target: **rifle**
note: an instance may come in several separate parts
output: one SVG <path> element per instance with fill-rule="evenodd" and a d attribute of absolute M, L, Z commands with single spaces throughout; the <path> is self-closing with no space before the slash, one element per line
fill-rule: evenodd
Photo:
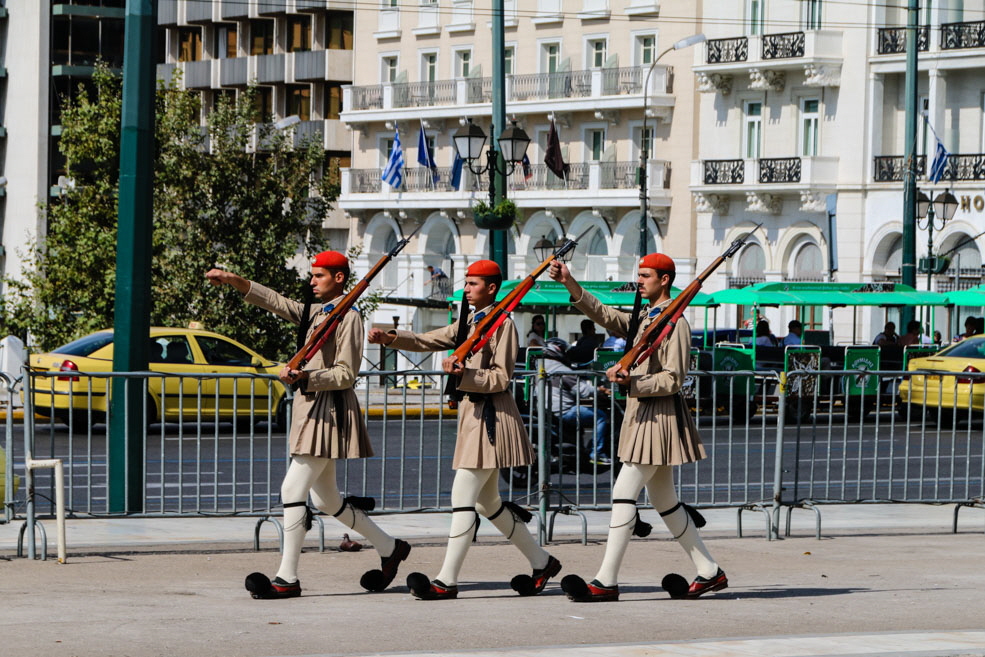
<path fill-rule="evenodd" d="M 481 319 L 473 333 L 451 355 L 461 364 L 470 356 L 478 351 L 487 343 L 491 336 L 503 323 L 509 314 L 517 307 L 524 296 L 533 286 L 538 276 L 544 272 L 555 259 L 564 255 L 573 249 L 584 236 L 595 227 L 591 227 L 575 239 L 569 239 L 542 262 L 518 285 L 505 296 L 486 316 Z"/>
<path fill-rule="evenodd" d="M 360 296 L 365 292 L 373 278 L 405 247 L 420 228 L 420 226 L 408 236 L 400 240 L 389 253 L 383 255 L 380 259 L 369 271 L 342 299 L 337 306 L 328 306 L 328 317 L 316 327 L 308 341 L 287 363 L 288 367 L 293 370 L 300 370 L 315 356 L 337 329 L 345 315 L 353 306 Z"/>
<path fill-rule="evenodd" d="M 763 224 L 759 224 L 744 237 L 734 240 L 725 252 L 719 256 L 675 298 L 669 304 L 647 328 L 640 337 L 618 362 L 619 373 L 625 372 L 627 376 L 630 369 L 648 358 L 654 351 L 670 334 L 691 301 L 695 298 L 703 283 L 724 261 L 735 254 L 751 234 Z M 626 377 L 617 375 L 620 379 Z"/>

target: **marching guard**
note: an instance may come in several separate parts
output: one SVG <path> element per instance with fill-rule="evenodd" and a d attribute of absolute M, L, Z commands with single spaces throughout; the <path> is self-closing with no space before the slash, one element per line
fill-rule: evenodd
<path fill-rule="evenodd" d="M 358 312 L 349 310 L 342 318 L 337 329 L 302 369 L 292 369 L 287 364 L 278 375 L 284 385 L 295 385 L 290 443 L 291 462 L 281 487 L 281 498 L 284 508 L 282 561 L 273 581 L 260 573 L 253 573 L 246 578 L 246 587 L 255 599 L 275 599 L 297 597 L 302 591 L 297 571 L 305 534 L 311 526 L 312 514 L 306 503 L 309 495 L 317 508 L 368 539 L 381 557 L 381 568 L 368 571 L 361 578 L 361 586 L 370 591 L 383 591 L 395 578 L 400 562 L 408 558 L 411 548 L 407 542 L 392 537 L 376 525 L 365 512 L 372 509 L 374 502 L 371 498 L 341 497 L 336 478 L 336 460 L 371 457 L 373 453 L 368 432 L 353 389 L 361 359 L 364 326 Z M 347 256 L 335 251 L 325 251 L 313 258 L 310 284 L 315 297 L 326 305 L 307 308 L 306 304 L 288 299 L 264 286 L 225 270 L 212 269 L 205 276 L 214 285 L 228 284 L 244 295 L 244 300 L 296 324 L 306 321 L 308 339 L 340 302 L 350 272 Z"/>
<path fill-rule="evenodd" d="M 451 493 L 453 510 L 448 544 L 443 565 L 436 578 L 430 579 L 422 573 L 411 573 L 406 581 L 414 597 L 425 600 L 457 598 L 459 574 L 469 548 L 478 530 L 480 514 L 486 517 L 529 561 L 533 575 L 520 574 L 513 578 L 510 586 L 521 595 L 536 595 L 542 591 L 549 579 L 561 571 L 561 563 L 536 543 L 524 523 L 530 519 L 530 514 L 516 504 L 502 501 L 498 488 L 499 468 L 527 466 L 534 461 L 534 453 L 510 389 L 518 346 L 517 330 L 511 319 L 506 317 L 484 346 L 463 364 L 453 356 L 443 359 L 442 368 L 450 377 L 457 377 L 457 389 L 466 395 L 458 405 L 458 431 L 453 467 L 456 471 Z M 439 351 L 455 348 L 476 330 L 476 325 L 493 309 L 496 295 L 502 284 L 500 267 L 492 260 L 478 260 L 466 272 L 464 299 L 476 311 L 452 325 L 421 334 L 400 330 L 386 331 L 371 329 L 368 336 L 369 342 L 410 351 Z"/>
<path fill-rule="evenodd" d="M 705 459 L 705 451 L 690 413 L 680 393 L 688 367 L 690 350 L 690 327 L 682 316 L 669 335 L 648 358 L 627 373 L 618 363 L 607 371 L 608 380 L 628 385 L 628 398 L 618 448 L 622 467 L 613 486 L 612 512 L 605 554 L 601 566 L 594 579 L 587 583 L 578 575 L 568 575 L 562 581 L 562 587 L 570 599 L 577 602 L 615 601 L 619 598 L 618 571 L 632 534 L 647 535 L 648 527 L 638 519 L 637 499 L 645 486 L 651 502 L 659 513 L 671 534 L 680 544 L 696 568 L 697 576 L 689 586 L 680 576 L 668 575 L 663 584 L 674 597 L 693 598 L 728 587 L 727 577 L 707 550 L 697 529 L 705 522 L 697 511 L 678 500 L 673 478 L 673 466 Z M 652 253 L 639 260 L 638 284 L 641 294 L 650 303 L 641 316 L 637 335 L 641 335 L 670 302 L 670 292 L 676 273 L 674 261 L 664 254 Z M 632 314 L 607 307 L 580 286 L 563 263 L 555 260 L 548 271 L 551 278 L 564 284 L 575 306 L 595 322 L 618 334 L 628 335 Z M 670 578 L 681 579 L 680 586 Z"/>

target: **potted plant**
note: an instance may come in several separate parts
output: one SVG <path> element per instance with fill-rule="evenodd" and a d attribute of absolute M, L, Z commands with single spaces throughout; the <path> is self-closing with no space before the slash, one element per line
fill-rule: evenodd
<path fill-rule="evenodd" d="M 475 224 L 479 229 L 502 230 L 510 228 L 515 222 L 517 215 L 517 208 L 515 203 L 508 199 L 503 199 L 493 207 L 484 201 L 477 201 L 472 207 Z"/>

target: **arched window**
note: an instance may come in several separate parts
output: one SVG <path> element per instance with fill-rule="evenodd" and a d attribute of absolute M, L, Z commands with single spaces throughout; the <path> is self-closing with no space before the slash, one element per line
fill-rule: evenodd
<path fill-rule="evenodd" d="M 899 281 L 901 277 L 902 255 L 902 236 L 898 236 L 890 245 L 883 269 L 883 273 L 886 279 Z"/>
<path fill-rule="evenodd" d="M 584 238 L 576 249 L 576 255 L 581 256 L 582 270 L 575 275 L 585 280 L 604 280 L 606 268 L 604 259 L 598 256 L 608 255 L 608 248 L 604 232 L 599 228 L 597 228 Z"/>
<path fill-rule="evenodd" d="M 742 287 L 755 282 L 765 281 L 765 254 L 762 247 L 758 243 L 750 242 L 739 253 L 736 263 L 734 276 L 730 277 L 729 287 Z"/>
<path fill-rule="evenodd" d="M 818 281 L 823 280 L 823 262 L 821 250 L 815 243 L 807 243 L 797 250 L 793 259 L 790 275 L 791 280 Z"/>

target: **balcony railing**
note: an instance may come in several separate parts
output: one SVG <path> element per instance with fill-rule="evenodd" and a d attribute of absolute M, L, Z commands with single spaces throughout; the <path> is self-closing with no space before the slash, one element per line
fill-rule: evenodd
<path fill-rule="evenodd" d="M 905 156 L 876 156 L 874 159 L 874 182 L 898 182 L 903 180 L 906 172 L 905 161 Z M 917 156 L 917 175 L 922 178 L 926 172 L 926 155 Z"/>
<path fill-rule="evenodd" d="M 985 154 L 949 154 L 941 179 L 952 181 L 974 181 L 985 180 Z"/>
<path fill-rule="evenodd" d="M 802 163 L 801 158 L 797 157 L 793 158 L 763 158 L 759 160 L 759 182 L 767 184 L 772 183 L 797 183 L 801 181 Z"/>
<path fill-rule="evenodd" d="M 456 82 L 452 80 L 445 80 L 441 81 L 433 81 L 393 84 L 393 107 L 399 107 L 430 106 L 451 104 L 455 102 L 457 90 Z"/>
<path fill-rule="evenodd" d="M 352 109 L 357 110 L 361 109 L 365 110 L 370 109 L 382 109 L 383 105 L 383 84 L 378 85 L 351 87 L 352 97 Z"/>
<path fill-rule="evenodd" d="M 880 54 L 900 54 L 905 53 L 906 47 L 906 36 L 907 28 L 899 27 L 892 28 L 879 28 L 878 33 L 877 52 Z M 917 29 L 917 45 L 919 51 L 927 51 L 929 46 L 929 27 L 924 26 Z"/>
<path fill-rule="evenodd" d="M 706 63 L 729 63 L 747 61 L 748 57 L 748 37 L 736 37 L 738 38 L 719 39 L 715 39 L 707 41 L 706 59 Z"/>
<path fill-rule="evenodd" d="M 507 102 L 513 102 L 635 94 L 642 94 L 647 66 L 513 75 L 506 77 Z M 487 103 L 492 99 L 492 77 L 423 82 L 399 83 L 345 87 L 345 111 Z M 660 65 L 650 77 L 650 94 L 670 94 L 673 90 L 673 68 Z"/>
<path fill-rule="evenodd" d="M 551 172 L 545 164 L 532 164 L 526 172 L 520 166 L 507 179 L 508 188 L 511 192 L 536 191 L 607 190 L 636 190 L 639 186 L 636 162 L 589 162 L 571 164 L 567 176 L 563 179 Z M 422 167 L 405 167 L 403 171 L 404 181 L 400 192 L 486 192 L 488 188 L 488 175 L 476 176 L 467 170 L 463 171 L 463 178 L 458 191 L 451 186 L 451 167 L 440 167 L 436 169 L 438 180 L 434 182 L 432 170 Z M 343 169 L 343 195 L 356 194 L 381 194 L 386 189 L 381 180 L 381 169 Z M 651 160 L 648 176 L 648 185 L 651 190 L 669 189 L 670 181 L 669 162 Z"/>
<path fill-rule="evenodd" d="M 704 160 L 704 170 L 703 181 L 705 185 L 723 184 L 744 184 L 744 160 L 739 159 L 735 160 Z"/>
<path fill-rule="evenodd" d="M 950 23 L 941 25 L 941 48 L 945 50 L 975 48 L 985 47 L 985 21 L 978 21 L 974 22 Z"/>
<path fill-rule="evenodd" d="M 765 60 L 784 59 L 804 57 L 805 53 L 805 32 L 791 32 L 789 33 L 769 34 L 763 36 L 762 43 L 762 58 Z"/>

